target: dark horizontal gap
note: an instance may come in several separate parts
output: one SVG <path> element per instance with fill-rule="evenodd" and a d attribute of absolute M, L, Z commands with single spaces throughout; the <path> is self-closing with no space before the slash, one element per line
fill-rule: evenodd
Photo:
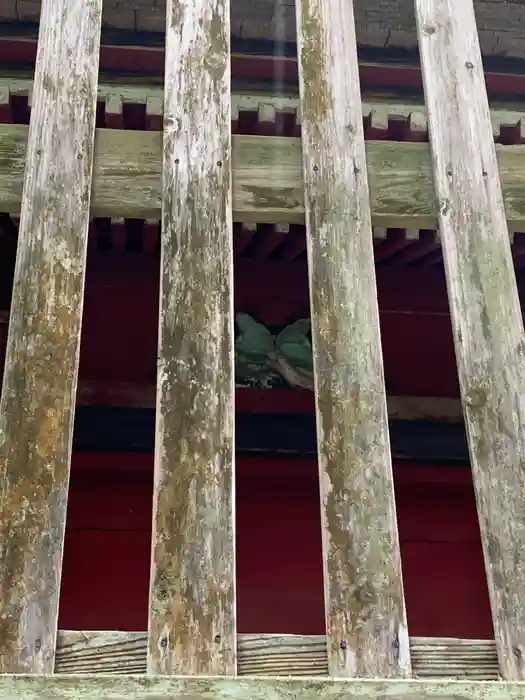
<path fill-rule="evenodd" d="M 74 449 L 78 451 L 119 452 L 152 452 L 154 448 L 155 424 L 155 411 L 151 409 L 97 406 L 79 406 L 76 410 L 74 437 Z M 317 455 L 315 415 L 261 415 L 239 414 L 236 418 L 236 448 L 239 452 L 282 453 L 301 455 Z M 389 423 L 392 455 L 394 459 L 468 465 L 469 461 L 467 443 L 463 424 L 428 421 L 408 421 L 394 420 Z"/>

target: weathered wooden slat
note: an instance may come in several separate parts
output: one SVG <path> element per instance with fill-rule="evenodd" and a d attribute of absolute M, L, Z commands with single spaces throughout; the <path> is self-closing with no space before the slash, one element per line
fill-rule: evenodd
<path fill-rule="evenodd" d="M 92 169 L 102 0 L 43 0 L 31 122 L 29 134 L 8 341 L 0 413 L 0 673 L 43 673 L 53 669 L 78 363 Z M 9 169 L 9 163 L 3 162 L 2 169 Z"/>
<path fill-rule="evenodd" d="M 372 230 L 352 0 L 301 0 L 297 6 L 297 21 L 307 237 L 321 501 L 325 605 L 329 674 L 334 677 L 388 677 L 409 675 L 411 670 L 393 482 L 372 239 Z"/>
<path fill-rule="evenodd" d="M 295 138 L 248 136 L 232 136 L 233 192 L 233 216 L 235 220 L 268 223 L 304 223 L 304 201 L 301 146 L 300 140 Z M 93 216 L 160 219 L 161 201 L 161 165 L 162 135 L 154 132 L 126 131 L 98 129 L 96 133 L 92 196 L 91 203 Z M 376 141 L 368 141 L 366 147 L 373 225 L 430 229 L 437 227 L 438 209 L 434 189 L 429 144 Z M 0 125 L 0 211 L 19 215 L 27 140 L 27 127 L 22 125 Z M 509 229 L 525 231 L 525 146 L 496 146 Z"/>
<path fill-rule="evenodd" d="M 234 503 L 234 431 L 233 260 L 231 182 L 229 0 L 168 0 L 167 11 L 162 211 L 162 241 L 152 563 L 150 589 L 148 668 L 149 673 L 203 675 L 236 675 Z"/>
<path fill-rule="evenodd" d="M 146 672 L 147 633 L 105 631 L 101 632 L 61 631 L 58 638 L 55 672 L 67 674 L 94 674 L 110 673 L 115 674 L 142 673 Z M 244 676 L 328 676 L 326 637 L 322 636 L 280 635 L 238 635 L 238 674 Z M 498 678 L 498 663 L 494 640 L 477 640 L 433 638 L 411 638 L 410 645 L 413 673 L 420 678 L 435 677 L 489 680 Z"/>
<path fill-rule="evenodd" d="M 525 679 L 525 463 L 525 337 L 509 242 L 495 150 L 491 137 L 491 124 L 472 0 L 415 0 L 426 97 L 428 107 L 436 191 L 440 207 L 439 218 L 460 384 L 464 410 L 500 667 L 505 680 Z"/>

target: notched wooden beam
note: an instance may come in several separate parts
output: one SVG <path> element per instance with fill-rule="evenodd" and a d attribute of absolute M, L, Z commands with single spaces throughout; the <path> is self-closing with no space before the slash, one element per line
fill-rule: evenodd
<path fill-rule="evenodd" d="M 380 132 L 386 132 L 393 123 L 403 122 L 413 136 L 425 137 L 428 130 L 428 113 L 422 97 L 408 98 L 379 92 L 365 90 L 362 95 L 362 115 L 369 127 Z M 97 100 L 105 109 L 106 118 L 112 128 L 120 128 L 123 104 L 140 104 L 146 106 L 148 128 L 161 130 L 164 107 L 163 87 L 154 84 L 110 82 L 99 84 Z M 279 93 L 250 88 L 236 90 L 234 85 L 231 101 L 231 119 L 236 122 L 240 113 L 247 112 L 256 113 L 259 124 L 274 123 L 277 115 L 293 115 L 298 125 L 301 121 L 300 106 L 297 92 L 290 87 Z M 502 138 L 502 131 L 512 135 L 513 140 L 525 138 L 525 104 L 516 103 L 493 102 L 491 106 L 491 122 L 494 139 Z M 8 104 L 12 97 L 27 98 L 31 106 L 33 83 L 32 78 L 17 74 L 0 76 L 0 94 L 2 104 Z"/>

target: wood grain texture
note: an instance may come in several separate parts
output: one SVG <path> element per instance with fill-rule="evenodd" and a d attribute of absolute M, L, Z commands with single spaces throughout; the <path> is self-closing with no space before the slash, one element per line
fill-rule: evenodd
<path fill-rule="evenodd" d="M 321 502 L 325 604 L 329 672 L 332 677 L 389 677 L 410 675 L 411 669 L 393 483 L 375 275 L 366 159 L 361 107 L 352 0 L 300 0 L 298 7 L 298 37 L 307 237 Z"/>
<path fill-rule="evenodd" d="M 235 221 L 265 223 L 304 223 L 304 199 L 301 142 L 296 138 L 253 136 L 232 136 L 233 217 Z M 162 135 L 154 132 L 127 131 L 96 129 L 91 212 L 92 216 L 161 219 L 161 165 Z M 434 188 L 429 144 L 376 141 L 368 141 L 366 146 L 372 220 L 374 227 L 437 228 L 438 208 Z M 0 125 L 0 211 L 18 215 L 20 211 L 28 129 L 23 125 Z M 496 146 L 508 225 L 512 231 L 525 231 L 525 146 Z"/>
<path fill-rule="evenodd" d="M 525 339 L 494 146 L 492 141 L 490 118 L 472 0 L 415 0 L 426 97 L 428 107 L 436 190 L 440 207 L 439 218 L 460 385 L 464 410 L 501 674 L 507 681 L 525 678 L 525 471 Z"/>
<path fill-rule="evenodd" d="M 236 675 L 234 502 L 234 422 L 233 257 L 231 195 L 229 0 L 168 0 L 167 15 L 162 209 L 162 244 L 152 558 L 149 625 L 148 666 L 149 673 L 204 675 Z"/>
<path fill-rule="evenodd" d="M 147 633 L 121 632 L 59 631 L 55 669 L 55 673 L 74 674 L 117 674 L 146 673 Z M 238 674 L 244 676 L 328 676 L 326 636 L 279 635 L 238 635 Z M 481 680 L 498 679 L 498 664 L 495 643 L 491 640 L 473 640 L 438 638 L 410 638 L 410 651 L 414 676 L 420 678 L 447 678 Z"/>
<path fill-rule="evenodd" d="M 102 0 L 47 0 L 43 1 L 32 114 L 28 143 L 6 360 L 0 411 L 0 673 L 45 673 L 53 670 L 78 363 L 93 155 Z M 10 169 L 4 160 L 2 168 Z"/>
<path fill-rule="evenodd" d="M 378 700 L 484 700 L 524 700 L 525 683 L 439 680 L 345 680 L 302 678 L 272 678 L 178 677 L 116 676 L 56 675 L 43 677 L 29 676 L 0 676 L 0 700 L 190 700 L 281 700 Z"/>

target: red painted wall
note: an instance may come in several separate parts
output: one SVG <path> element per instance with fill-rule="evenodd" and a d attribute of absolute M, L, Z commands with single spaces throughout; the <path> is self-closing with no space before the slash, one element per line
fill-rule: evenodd
<path fill-rule="evenodd" d="M 152 470 L 152 455 L 114 455 L 80 454 L 74 456 L 65 550 L 59 627 L 63 629 L 107 629 L 146 630 L 149 582 Z M 240 633 L 289 633 L 322 634 L 324 630 L 317 464 L 314 459 L 237 457 L 237 572 L 238 624 Z M 474 500 L 469 471 L 456 468 L 395 464 L 396 491 L 410 635 L 488 638 L 493 637 Z"/>
<path fill-rule="evenodd" d="M 158 299 L 158 260 L 153 256 L 108 254 L 88 255 L 80 363 L 80 378 L 84 380 L 153 384 L 156 378 Z M 389 394 L 416 396 L 459 396 L 451 325 L 443 275 L 437 271 L 408 268 L 400 270 L 377 269 L 383 353 Z M 235 267 L 235 309 L 253 314 L 265 323 L 278 325 L 287 323 L 309 313 L 308 283 L 306 262 L 263 262 L 255 260 L 238 260 Z"/>
<path fill-rule="evenodd" d="M 150 549 L 152 456 L 112 455 L 74 455 L 61 601 L 61 629 L 146 629 Z M 247 458 L 238 457 L 237 550 L 239 631 L 244 632 L 320 633 L 324 632 L 319 509 L 315 460 Z M 473 494 L 468 469 L 397 464 L 395 469 L 398 512 L 409 623 L 412 635 L 479 637 L 492 637 L 492 630 Z M 155 383 L 158 303 L 158 260 L 145 256 L 89 253 L 80 365 L 81 379 L 108 382 L 128 381 L 145 385 Z M 429 270 L 377 268 L 383 349 L 389 393 L 402 395 L 453 396 L 458 394 L 453 345 L 443 275 Z M 306 263 L 268 263 L 239 260 L 235 272 L 235 308 L 252 313 L 268 324 L 282 324 L 308 312 Z"/>

